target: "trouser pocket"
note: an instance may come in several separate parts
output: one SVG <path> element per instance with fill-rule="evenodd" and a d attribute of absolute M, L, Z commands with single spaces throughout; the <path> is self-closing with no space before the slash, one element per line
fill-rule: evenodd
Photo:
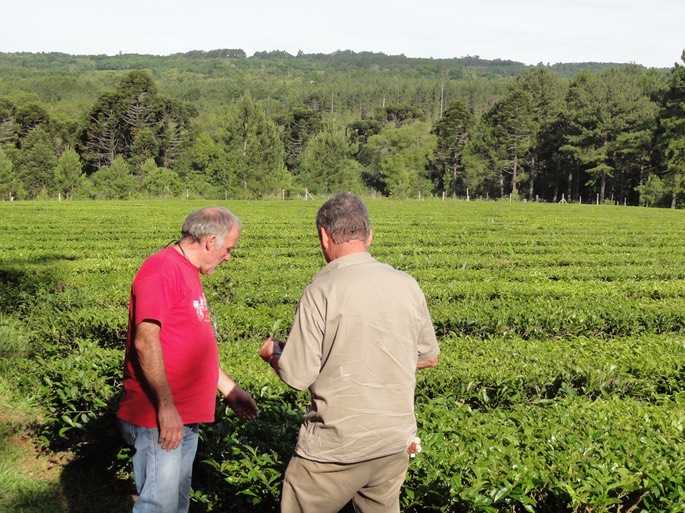
<path fill-rule="evenodd" d="M 135 446 L 136 434 L 136 430 L 134 425 L 122 420 L 117 419 L 117 424 L 122 437 L 127 444 L 131 446 Z"/>

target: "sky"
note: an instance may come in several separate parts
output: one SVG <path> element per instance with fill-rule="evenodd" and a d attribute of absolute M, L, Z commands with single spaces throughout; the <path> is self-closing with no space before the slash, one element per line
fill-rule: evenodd
<path fill-rule="evenodd" d="M 249 56 L 258 51 L 282 50 L 295 55 L 301 50 L 305 53 L 331 53 L 338 50 L 367 51 L 411 57 L 446 58 L 473 56 L 522 62 L 526 64 L 588 62 L 634 63 L 649 67 L 670 68 L 677 62 L 682 64 L 681 55 L 685 47 L 685 0 L 290 0 L 108 0 L 23 0 L 5 3 L 0 13 L 0 52 L 60 52 L 80 55 L 129 53 L 163 55 L 194 50 L 241 49 Z"/>

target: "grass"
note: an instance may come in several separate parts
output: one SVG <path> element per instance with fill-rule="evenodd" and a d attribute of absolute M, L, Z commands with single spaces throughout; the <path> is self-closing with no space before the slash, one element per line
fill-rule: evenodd
<path fill-rule="evenodd" d="M 132 503 L 131 494 L 133 490 L 127 475 L 110 468 L 111 457 L 87 450 L 81 453 L 48 451 L 38 446 L 32 434 L 32 427 L 39 419 L 30 399 L 18 397 L 5 376 L 0 376 L 0 511 L 18 513 L 121 513 L 130 511 Z"/>
<path fill-rule="evenodd" d="M 30 398 L 20 396 L 12 384 L 14 376 L 12 363 L 28 354 L 26 339 L 5 317 L 0 324 L 0 511 L 6 511 L 34 513 L 53 511 L 59 511 L 64 502 L 59 490 L 59 469 L 47 454 L 41 452 L 34 444 L 30 429 L 40 418 Z"/>
<path fill-rule="evenodd" d="M 40 447 L 33 433 L 33 427 L 41 420 L 39 410 L 33 398 L 20 396 L 14 384 L 17 380 L 17 362 L 28 354 L 28 339 L 17 326 L 5 317 L 0 317 L 0 511 L 18 513 L 116 513 L 130 511 L 131 501 L 130 483 L 127 475 L 119 475 L 106 460 L 108 456 L 86 448 L 83 453 L 63 452 L 52 452 Z"/>
<path fill-rule="evenodd" d="M 32 513 L 70 511 L 64 507 L 65 501 L 60 489 L 60 469 L 54 456 L 43 453 L 35 446 L 30 434 L 30 427 L 37 419 L 34 409 L 27 399 L 18 398 L 6 379 L 1 378 L 0 386 L 0 511 L 10 511 L 18 513 Z"/>

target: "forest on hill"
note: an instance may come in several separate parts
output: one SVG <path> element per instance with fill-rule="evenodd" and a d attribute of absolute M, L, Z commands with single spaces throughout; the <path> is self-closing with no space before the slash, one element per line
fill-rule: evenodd
<path fill-rule="evenodd" d="M 611 203 L 678 207 L 685 202 L 685 67 L 677 62 L 672 69 L 648 69 L 634 64 L 594 63 L 524 65 L 513 61 L 480 59 L 477 55 L 451 59 L 411 58 L 367 52 L 338 51 L 332 54 L 290 54 L 280 51 L 260 51 L 249 57 L 241 49 L 220 49 L 162 56 L 127 54 L 113 56 L 52 53 L 0 53 L 0 197 L 4 199 L 124 199 L 134 197 L 255 198 L 326 194 L 343 189 L 398 198 L 438 196 L 444 197 Z"/>

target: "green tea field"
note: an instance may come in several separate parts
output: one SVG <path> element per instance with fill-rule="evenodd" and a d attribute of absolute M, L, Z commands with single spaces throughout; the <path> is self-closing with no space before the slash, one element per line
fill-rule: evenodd
<path fill-rule="evenodd" d="M 412 460 L 401 498 L 403 512 L 681 512 L 685 510 L 685 217 L 684 211 L 600 205 L 446 201 L 398 201 L 368 199 L 375 240 L 369 251 L 378 259 L 414 275 L 425 292 L 442 352 L 438 368 L 419 371 L 415 409 L 424 451 Z M 17 464 L 0 463 L 0 511 L 118 513 L 130 510 L 132 488 L 128 456 L 112 423 L 119 390 L 130 283 L 143 258 L 177 238 L 186 213 L 209 204 L 189 201 L 124 201 L 120 202 L 0 202 L 0 461 L 14 461 L 11 439 L 28 435 L 47 457 L 59 455 L 59 478 L 22 474 Z M 322 201 L 224 201 L 243 220 L 243 232 L 232 261 L 203 282 L 218 325 L 223 367 L 256 398 L 262 413 L 258 421 L 242 422 L 220 403 L 216 422 L 203 428 L 193 485 L 192 512 L 277 512 L 282 477 L 309 397 L 285 387 L 256 354 L 265 336 L 286 337 L 300 292 L 323 264 L 313 219 Z"/>

